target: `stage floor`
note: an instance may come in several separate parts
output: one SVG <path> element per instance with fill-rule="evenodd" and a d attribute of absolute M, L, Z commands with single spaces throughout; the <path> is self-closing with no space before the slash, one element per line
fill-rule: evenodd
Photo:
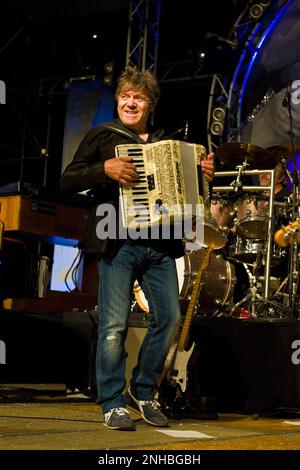
<path fill-rule="evenodd" d="M 92 399 L 81 394 L 50 392 L 33 392 L 23 389 L 19 383 L 15 391 L 2 389 L 0 420 L 0 450 L 21 450 L 117 450 L 121 451 L 136 450 L 270 450 L 300 450 L 300 411 L 293 414 L 265 416 L 219 413 L 217 419 L 190 419 L 170 420 L 170 428 L 159 428 L 148 425 L 132 412 L 137 428 L 135 432 L 109 430 L 104 426 L 99 408 Z"/>

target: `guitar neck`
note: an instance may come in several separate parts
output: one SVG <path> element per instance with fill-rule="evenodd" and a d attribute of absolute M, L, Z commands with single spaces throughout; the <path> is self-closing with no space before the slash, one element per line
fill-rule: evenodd
<path fill-rule="evenodd" d="M 178 345 L 177 350 L 182 352 L 185 348 L 188 340 L 190 327 L 191 323 L 194 313 L 201 285 L 201 281 L 202 275 L 204 271 L 207 267 L 209 262 L 210 255 L 214 248 L 214 245 L 209 245 L 205 250 L 204 257 L 199 270 L 196 276 L 188 308 L 185 317 L 184 323 L 182 328 L 180 337 L 178 341 Z"/>

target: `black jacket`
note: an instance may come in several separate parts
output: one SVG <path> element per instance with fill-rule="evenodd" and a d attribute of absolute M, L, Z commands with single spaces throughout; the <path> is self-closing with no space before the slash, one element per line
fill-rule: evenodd
<path fill-rule="evenodd" d="M 129 129 L 125 127 L 119 119 L 115 119 L 112 121 L 98 126 L 90 130 L 80 144 L 72 162 L 66 168 L 61 179 L 61 190 L 67 192 L 77 192 L 90 190 L 90 197 L 93 204 L 87 226 L 84 248 L 87 253 L 97 253 L 101 256 L 106 257 L 113 257 L 117 250 L 124 241 L 112 239 L 101 240 L 96 237 L 96 225 L 98 220 L 96 214 L 97 206 L 102 203 L 109 203 L 114 205 L 118 211 L 119 191 L 119 186 L 117 182 L 107 177 L 104 172 L 104 164 L 105 160 L 115 157 L 115 146 L 122 144 L 130 144 L 134 143 L 145 144 L 145 141 Z M 181 240 L 138 240 L 133 243 L 142 243 L 155 248 L 161 251 L 165 251 L 174 257 L 181 257 L 184 253 L 183 245 Z M 150 135 L 147 143 L 154 142 L 168 138 L 162 129 Z"/>

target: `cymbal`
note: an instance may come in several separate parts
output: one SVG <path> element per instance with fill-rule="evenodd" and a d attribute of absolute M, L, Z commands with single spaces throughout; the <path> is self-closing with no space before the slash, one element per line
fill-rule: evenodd
<path fill-rule="evenodd" d="M 294 155 L 294 151 L 291 144 L 289 143 L 285 143 L 287 144 L 280 144 L 269 147 L 266 150 L 272 154 L 276 159 L 278 161 L 279 161 L 283 158 L 289 158 L 293 156 Z M 296 154 L 300 153 L 300 145 L 295 145 Z"/>
<path fill-rule="evenodd" d="M 233 141 L 233 142 L 224 143 L 219 146 L 216 151 L 216 156 L 220 158 L 221 162 L 222 162 L 230 166 L 234 166 L 239 165 L 246 161 L 248 165 L 246 169 L 273 169 L 276 165 L 276 159 L 271 153 L 264 149 L 256 145 L 242 142 Z"/>

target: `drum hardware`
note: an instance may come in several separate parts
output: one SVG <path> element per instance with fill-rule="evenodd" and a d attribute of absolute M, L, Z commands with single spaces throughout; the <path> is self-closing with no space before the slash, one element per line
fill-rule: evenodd
<path fill-rule="evenodd" d="M 260 231 L 258 237 L 256 236 L 255 229 L 253 234 L 256 238 L 261 239 L 266 235 L 266 250 L 265 263 L 264 278 L 265 280 L 263 298 L 268 300 L 269 294 L 270 272 L 273 236 L 274 195 L 275 183 L 275 169 L 263 169 L 261 170 L 247 170 L 243 171 L 243 175 L 250 176 L 257 176 L 266 173 L 270 175 L 270 185 L 262 187 L 260 186 L 242 186 L 242 190 L 246 191 L 246 193 L 260 193 L 268 191 L 269 200 L 268 209 L 261 221 L 261 214 L 259 214 L 260 230 L 266 225 L 265 231 Z M 246 148 L 248 153 L 251 157 L 253 166 L 256 160 L 258 160 L 258 157 L 263 158 L 264 153 L 256 150 L 256 146 L 254 145 L 255 153 L 251 146 Z M 215 177 L 238 177 L 240 171 L 240 170 L 225 172 L 215 172 Z M 227 192 L 234 191 L 234 185 L 220 186 L 213 187 L 213 192 Z M 243 218 L 243 223 L 248 224 L 252 227 L 251 222 L 257 222 L 257 220 L 251 220 L 252 213 L 250 217 L 245 214 Z M 235 160 L 238 160 L 236 149 L 241 147 L 239 145 L 234 145 L 235 153 Z M 224 158 L 227 153 L 223 152 L 222 157 L 225 161 L 228 157 Z M 266 153 L 268 162 L 270 162 L 269 156 L 272 154 Z M 225 149 L 231 149 L 231 146 L 226 146 Z M 276 163 L 276 161 L 273 157 L 272 164 Z M 263 163 L 259 164 L 264 167 Z M 226 144 L 222 144 L 221 147 Z"/>
<path fill-rule="evenodd" d="M 237 175 L 236 179 L 230 184 L 234 189 L 235 192 L 238 192 L 242 190 L 242 186 L 243 186 L 241 178 L 243 173 L 244 173 L 249 165 L 245 160 L 242 165 L 237 165 L 236 168 L 238 172 Z"/>
<path fill-rule="evenodd" d="M 270 276 L 270 295 L 273 299 L 281 284 L 281 282 L 280 278 L 274 276 Z M 262 276 L 258 276 L 258 280 L 257 284 L 259 288 L 260 285 L 263 285 L 263 282 L 264 280 Z"/>
<path fill-rule="evenodd" d="M 248 275 L 249 282 L 250 286 L 246 295 L 237 303 L 233 306 L 230 312 L 230 316 L 236 316 L 237 312 L 241 311 L 245 312 L 244 308 L 240 311 L 240 307 L 244 304 L 246 305 L 247 318 L 258 318 L 262 318 L 277 317 L 281 318 L 287 316 L 287 306 L 276 300 L 276 293 L 279 289 L 280 279 L 274 277 L 270 277 L 270 286 L 272 297 L 272 299 L 265 299 L 260 293 L 260 284 L 263 284 L 264 278 L 256 274 L 260 266 L 259 255 L 258 260 L 253 265 L 253 272 L 251 273 L 248 264 L 244 263 L 243 265 Z M 240 315 L 240 319 L 244 317 L 244 315 Z"/>
<path fill-rule="evenodd" d="M 231 253 L 229 259 L 242 263 L 247 268 L 250 287 L 245 297 L 231 308 L 231 316 L 243 303 L 248 303 L 252 317 L 266 315 L 287 316 L 286 295 L 283 296 L 284 305 L 279 302 L 271 300 L 270 296 L 275 297 L 274 290 L 278 285 L 278 281 L 271 278 L 271 267 L 276 267 L 279 263 L 283 253 L 275 247 L 272 239 L 275 208 L 277 217 L 287 215 L 289 201 L 286 196 L 283 201 L 274 201 L 275 181 L 275 170 L 246 170 L 242 172 L 239 167 L 236 171 L 224 172 L 216 172 L 214 176 L 225 177 L 231 176 L 238 179 L 239 175 L 249 175 L 258 176 L 267 172 L 271 176 L 269 185 L 262 188 L 261 186 L 255 187 L 242 186 L 235 184 L 224 186 L 212 187 L 215 193 L 233 192 L 238 185 L 239 189 L 239 197 L 235 203 L 235 210 L 234 227 L 237 233 L 236 238 L 240 240 L 239 245 L 235 245 L 235 250 L 242 248 L 242 251 L 235 254 Z M 264 276 L 257 272 L 264 266 Z"/>
<path fill-rule="evenodd" d="M 233 316 L 240 307 L 248 302 L 248 310 L 252 317 L 256 319 L 257 315 L 254 309 L 254 303 L 256 299 L 263 301 L 264 299 L 258 291 L 257 282 L 257 278 L 256 274 L 258 269 L 260 265 L 260 255 L 258 252 L 257 257 L 257 261 L 253 263 L 253 274 L 250 270 L 248 264 L 244 263 L 243 264 L 248 276 L 249 282 L 249 290 L 247 294 L 238 302 L 234 305 L 231 310 L 229 316 Z"/>
<path fill-rule="evenodd" d="M 253 307 L 256 312 L 256 316 L 260 318 L 264 318 L 268 319 L 273 318 L 279 319 L 288 317 L 289 313 L 289 308 L 284 305 L 274 300 L 266 299 L 261 300 L 257 299 L 253 301 Z"/>
<path fill-rule="evenodd" d="M 234 192 L 236 187 L 239 187 L 239 196 L 235 204 L 235 210 L 234 227 L 240 239 L 240 245 L 235 247 L 236 251 L 241 248 L 246 250 L 230 256 L 237 262 L 246 261 L 247 267 L 256 262 L 256 252 L 261 251 L 263 255 L 260 266 L 264 267 L 264 275 L 262 279 L 257 279 L 256 265 L 252 266 L 252 273 L 251 284 L 248 295 L 232 308 L 237 309 L 243 302 L 248 302 L 251 307 L 251 316 L 290 316 L 297 317 L 298 313 L 300 281 L 299 276 L 299 249 L 297 243 L 291 244 L 288 281 L 284 285 L 288 287 L 288 295 L 280 289 L 274 293 L 271 276 L 271 270 L 278 265 L 283 254 L 280 250 L 274 251 L 274 244 L 272 239 L 274 218 L 274 214 L 278 219 L 282 217 L 295 219 L 300 213 L 299 203 L 300 199 L 297 184 L 293 185 L 293 193 L 290 197 L 285 196 L 283 200 L 275 201 L 275 170 L 246 170 L 242 172 L 239 167 L 236 171 L 224 172 L 215 172 L 216 177 L 226 177 L 231 176 L 238 180 L 239 175 L 249 175 L 258 176 L 266 172 L 272 176 L 269 186 L 257 187 L 240 186 L 239 182 L 226 186 L 213 187 L 213 192 L 217 193 Z M 275 156 L 273 161 L 279 161 L 279 157 Z M 263 289 L 261 289 L 260 283 L 264 283 Z M 291 202 L 293 207 L 291 211 Z M 279 300 L 271 300 L 271 298 Z M 295 179 L 297 181 L 297 174 Z"/>
<path fill-rule="evenodd" d="M 279 301 L 284 307 L 288 309 L 289 303 L 289 294 L 286 292 L 284 292 L 284 289 L 286 289 L 288 285 L 288 275 L 281 283 L 277 289 L 274 294 L 274 299 Z"/>
<path fill-rule="evenodd" d="M 237 170 L 232 172 L 216 172 L 214 176 L 237 176 L 228 187 L 223 187 L 213 188 L 213 192 L 216 188 L 218 192 L 224 192 L 233 191 L 237 193 L 247 190 L 250 192 L 265 192 L 268 187 L 264 187 L 264 189 L 260 186 L 243 186 L 242 180 L 242 176 L 252 176 L 261 174 L 274 172 L 274 170 L 267 170 L 269 164 L 275 167 L 276 161 L 269 153 L 258 147 L 237 142 L 231 142 L 227 144 L 223 144 L 217 149 L 216 154 L 224 163 L 228 163 L 229 159 L 228 155 L 230 154 L 230 162 L 232 158 L 231 152 L 233 155 L 234 162 L 241 162 L 241 157 L 237 150 L 244 149 L 241 153 L 244 158 L 240 165 L 236 166 Z M 237 229 L 240 234 L 249 238 L 260 239 L 265 237 L 266 230 L 269 229 L 268 218 L 266 211 L 267 204 L 260 204 L 261 208 L 250 208 L 239 224 L 239 212 L 236 221 Z M 227 240 L 227 233 L 219 229 L 215 222 L 216 218 L 211 214 L 212 206 L 210 208 L 210 215 L 206 204 L 205 213 L 204 234 L 205 244 L 212 243 L 215 245 L 216 249 L 220 249 L 224 247 Z M 248 222 L 252 223 L 252 228 L 255 221 L 258 226 L 259 233 L 250 231 Z M 255 170 L 247 170 L 251 165 L 257 168 L 265 168 L 261 171 Z M 240 210 L 240 206 L 239 203 L 233 209 L 233 214 Z M 275 193 L 271 181 L 271 193 Z M 254 199 L 254 206 L 257 200 Z"/>
<path fill-rule="evenodd" d="M 258 275 L 258 270 L 265 257 L 258 253 L 257 260 L 252 266 L 253 270 L 251 273 L 248 263 L 242 263 L 247 273 L 250 285 L 247 294 L 238 302 L 232 307 L 229 315 L 235 317 L 238 312 L 240 318 L 246 317 L 244 316 L 245 310 L 239 308 L 243 305 L 246 305 L 247 318 L 273 318 L 282 318 L 288 316 L 288 308 L 287 304 L 288 298 L 287 294 L 279 292 L 287 282 L 286 278 L 281 284 L 280 279 L 272 276 L 270 276 L 270 298 L 266 299 L 260 294 L 261 286 L 264 282 L 264 278 Z"/>

